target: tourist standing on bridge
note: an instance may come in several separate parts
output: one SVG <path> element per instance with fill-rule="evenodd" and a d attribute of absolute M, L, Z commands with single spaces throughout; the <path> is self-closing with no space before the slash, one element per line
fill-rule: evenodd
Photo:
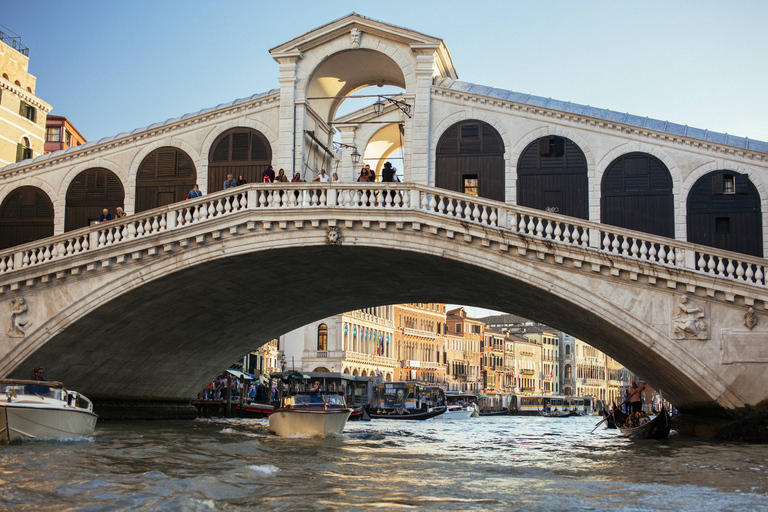
<path fill-rule="evenodd" d="M 236 187 L 237 186 L 237 182 L 234 178 L 232 174 L 228 174 L 226 179 L 224 183 L 224 190 L 228 189 L 232 187 Z"/>
<path fill-rule="evenodd" d="M 110 212 L 105 207 L 99 217 L 99 223 L 112 220 L 112 216 Z"/>
<path fill-rule="evenodd" d="M 642 412 L 642 392 L 645 390 L 646 386 L 638 387 L 636 382 L 633 382 L 630 390 L 629 391 L 630 395 L 631 409 L 632 412 Z"/>
<path fill-rule="evenodd" d="M 376 180 L 376 175 L 375 171 L 371 168 L 369 164 L 366 164 L 365 167 L 366 170 L 368 175 L 368 181 L 371 182 L 375 182 Z"/>
<path fill-rule="evenodd" d="M 115 217 L 118 219 L 126 217 L 127 215 L 123 210 L 121 207 L 117 207 Z"/>
<path fill-rule="evenodd" d="M 187 198 L 189 199 L 193 199 L 197 197 L 199 197 L 203 195 L 201 191 L 199 189 L 199 185 L 195 184 L 192 190 L 188 193 Z"/>
<path fill-rule="evenodd" d="M 299 172 L 295 172 L 291 181 L 292 182 L 301 182 L 304 180 L 302 180 L 300 175 Z"/>
<path fill-rule="evenodd" d="M 287 182 L 289 181 L 285 173 L 284 169 L 281 168 L 278 172 L 278 174 L 275 180 L 275 181 L 280 182 Z"/>
<path fill-rule="evenodd" d="M 275 181 L 275 172 L 272 166 L 270 164 L 267 169 L 263 172 L 262 179 L 262 181 L 267 183 L 271 183 Z"/>
<path fill-rule="evenodd" d="M 392 166 L 391 162 L 387 161 L 384 165 L 381 175 L 381 182 L 394 182 L 395 171 Z"/>
<path fill-rule="evenodd" d="M 315 182 L 321 182 L 325 183 L 330 181 L 330 176 L 327 174 L 325 169 L 321 169 L 320 174 L 314 177 L 312 181 Z"/>
<path fill-rule="evenodd" d="M 239 186 L 242 185 L 247 184 L 247 182 L 242 175 L 239 175 L 237 182 L 238 187 Z"/>

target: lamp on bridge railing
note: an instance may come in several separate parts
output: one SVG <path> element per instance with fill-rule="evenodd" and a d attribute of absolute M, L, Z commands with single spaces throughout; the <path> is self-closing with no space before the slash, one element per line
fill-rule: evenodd
<path fill-rule="evenodd" d="M 377 100 L 373 105 L 373 110 L 376 115 L 382 115 L 385 105 L 384 100 L 385 100 L 395 105 L 406 115 L 410 118 L 411 105 L 403 101 L 398 100 L 385 96 L 379 96 Z"/>
<path fill-rule="evenodd" d="M 333 142 L 334 149 L 339 150 L 337 149 L 344 148 L 352 148 L 352 152 L 350 155 L 353 166 L 359 163 L 361 156 L 356 146 L 354 145 L 350 145 L 339 142 Z"/>

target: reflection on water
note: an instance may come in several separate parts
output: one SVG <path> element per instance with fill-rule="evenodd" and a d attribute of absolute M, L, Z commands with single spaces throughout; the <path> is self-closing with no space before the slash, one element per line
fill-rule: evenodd
<path fill-rule="evenodd" d="M 15 510 L 291 510 L 600 510 L 614 508 L 625 510 L 768 510 L 768 446 L 722 443 L 674 435 L 666 441 L 629 441 L 602 427 L 590 434 L 598 418 L 483 417 L 462 421 L 436 421 L 414 422 L 379 420 L 348 424 L 343 436 L 327 439 L 271 436 L 264 420 L 219 420 L 184 422 L 99 423 L 93 438 L 67 442 L 34 442 L 0 448 L 0 509 Z"/>

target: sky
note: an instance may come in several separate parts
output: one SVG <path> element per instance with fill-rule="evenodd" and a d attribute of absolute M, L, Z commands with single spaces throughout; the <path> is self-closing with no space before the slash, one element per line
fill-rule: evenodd
<path fill-rule="evenodd" d="M 53 106 L 52 114 L 66 116 L 88 140 L 96 140 L 279 87 L 278 69 L 267 50 L 351 12 L 441 38 L 448 47 L 460 80 L 664 120 L 768 142 L 768 68 L 763 61 L 768 44 L 768 1 L 558 1 L 541 2 L 497 1 L 303 1 L 266 2 L 258 1 L 136 0 L 129 2 L 0 0 L 0 24 L 19 35 L 30 51 L 30 72 L 37 77 L 36 95 Z"/>

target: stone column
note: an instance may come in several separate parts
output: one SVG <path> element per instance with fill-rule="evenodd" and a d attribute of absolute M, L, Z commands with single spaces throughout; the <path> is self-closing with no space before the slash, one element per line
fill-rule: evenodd
<path fill-rule="evenodd" d="M 351 124 L 349 125 L 337 125 L 336 127 L 341 137 L 341 142 L 346 145 L 356 147 L 361 156 L 361 161 L 357 164 L 353 164 L 350 154 L 351 155 L 354 149 L 345 147 L 342 150 L 341 162 L 338 168 L 339 177 L 342 182 L 351 182 L 356 181 L 359 168 L 362 166 L 362 156 L 366 148 L 358 146 L 356 139 L 356 133 L 359 127 L 357 124 Z"/>
<path fill-rule="evenodd" d="M 406 181 L 424 184 L 430 184 L 429 157 L 430 153 L 431 91 L 434 56 L 434 49 L 428 48 L 417 50 L 415 75 L 416 79 L 416 88 L 412 118 L 406 121 L 405 158 L 403 175 Z"/>
<path fill-rule="evenodd" d="M 278 80 L 280 84 L 279 131 L 278 136 L 277 159 L 272 161 L 276 169 L 283 168 L 290 171 L 301 170 L 301 154 L 294 155 L 295 133 L 298 119 L 303 126 L 303 116 L 299 118 L 296 106 L 296 68 L 299 55 L 282 57 L 278 59 L 280 75 Z M 300 143 L 302 138 L 297 138 Z"/>

